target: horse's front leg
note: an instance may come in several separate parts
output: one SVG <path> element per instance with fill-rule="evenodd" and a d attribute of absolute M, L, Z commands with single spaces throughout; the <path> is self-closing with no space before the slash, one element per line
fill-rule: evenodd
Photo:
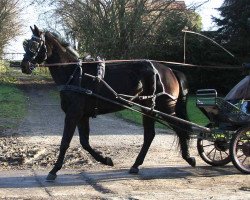
<path fill-rule="evenodd" d="M 66 152 L 69 147 L 71 141 L 74 134 L 77 122 L 77 120 L 75 116 L 70 114 L 71 113 L 67 113 L 65 119 L 65 121 L 63 135 L 61 142 L 59 155 L 57 160 L 53 168 L 49 173 L 46 179 L 47 181 L 51 181 L 55 180 L 57 176 L 56 174 L 62 167 L 65 155 Z"/>
<path fill-rule="evenodd" d="M 140 152 L 137 157 L 135 162 L 131 168 L 130 169 L 129 173 L 133 174 L 137 174 L 139 172 L 139 168 L 138 167 L 143 164 L 143 162 L 150 146 L 155 136 L 155 121 L 149 117 L 143 116 L 143 120 L 144 134 L 144 140 L 143 145 Z"/>
<path fill-rule="evenodd" d="M 83 148 L 92 155 L 95 160 L 102 163 L 103 164 L 111 166 L 113 166 L 113 164 L 112 159 L 108 157 L 104 157 L 98 153 L 90 146 L 89 141 L 89 134 L 90 130 L 89 125 L 89 117 L 82 117 L 82 118 L 77 126 L 78 126 L 79 135 L 80 139 L 80 142 Z"/>

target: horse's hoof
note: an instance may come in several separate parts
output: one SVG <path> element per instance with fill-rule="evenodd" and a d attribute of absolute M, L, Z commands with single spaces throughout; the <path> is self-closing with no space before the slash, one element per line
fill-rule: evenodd
<path fill-rule="evenodd" d="M 47 182 L 52 182 L 56 179 L 57 175 L 55 174 L 53 174 L 49 173 L 46 179 Z"/>
<path fill-rule="evenodd" d="M 131 167 L 129 171 L 130 174 L 138 174 L 139 170 L 137 167 Z"/>
<path fill-rule="evenodd" d="M 194 157 L 190 157 L 185 160 L 193 167 L 197 166 L 196 165 L 196 161 Z"/>
<path fill-rule="evenodd" d="M 106 165 L 110 166 L 114 166 L 112 159 L 108 157 L 106 157 Z"/>

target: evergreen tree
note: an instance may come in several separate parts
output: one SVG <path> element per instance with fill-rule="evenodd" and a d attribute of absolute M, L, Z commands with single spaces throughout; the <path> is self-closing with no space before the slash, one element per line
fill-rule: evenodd
<path fill-rule="evenodd" d="M 250 33 L 249 35 L 250 27 L 250 1 L 248 0 L 224 0 L 223 4 L 222 5 L 218 10 L 220 11 L 221 17 L 219 18 L 214 18 L 214 22 L 216 22 L 219 27 L 218 32 L 222 43 L 223 43 L 229 46 L 231 50 L 233 50 L 236 54 L 242 58 L 250 57 L 249 55 L 250 51 Z"/>

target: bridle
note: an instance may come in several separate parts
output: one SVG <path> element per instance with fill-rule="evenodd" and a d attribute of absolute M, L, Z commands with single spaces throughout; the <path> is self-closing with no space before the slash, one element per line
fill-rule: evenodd
<path fill-rule="evenodd" d="M 47 60 L 47 48 L 45 42 L 45 33 L 42 33 L 39 38 L 38 36 L 32 35 L 32 38 L 29 40 L 24 41 L 23 46 L 26 53 L 25 52 L 24 59 L 27 60 L 30 64 L 29 68 L 31 71 L 37 66 L 34 64 L 38 63 L 41 63 Z M 41 51 L 43 48 L 44 54 L 41 55 Z M 38 60 L 39 55 L 41 58 L 43 58 Z"/>

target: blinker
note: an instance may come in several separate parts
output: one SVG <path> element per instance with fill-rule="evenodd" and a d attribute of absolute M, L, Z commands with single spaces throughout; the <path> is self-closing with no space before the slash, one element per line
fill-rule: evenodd
<path fill-rule="evenodd" d="M 38 52 L 39 50 L 40 43 L 39 43 L 35 41 L 30 41 L 29 50 L 30 52 L 34 53 L 34 54 Z"/>

